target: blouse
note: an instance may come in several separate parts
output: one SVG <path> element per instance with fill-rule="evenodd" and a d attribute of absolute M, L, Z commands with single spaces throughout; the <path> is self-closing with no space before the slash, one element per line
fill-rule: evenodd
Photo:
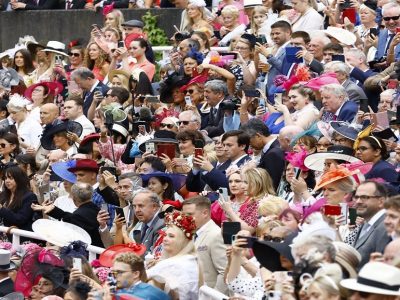
<path fill-rule="evenodd" d="M 247 198 L 246 200 L 240 208 L 239 211 L 240 215 L 240 219 L 244 221 L 248 225 L 251 227 L 256 228 L 258 225 L 258 201 L 252 200 L 250 199 L 252 198 Z"/>
<path fill-rule="evenodd" d="M 303 31 L 324 30 L 324 20 L 322 16 L 313 8 L 309 8 L 306 12 L 295 21 L 292 24 L 292 32 L 295 32 L 300 30 Z"/>
<path fill-rule="evenodd" d="M 124 173 L 133 172 L 134 170 L 134 164 L 124 164 L 121 160 L 121 158 L 124 153 L 126 148 L 126 144 L 113 144 L 113 145 L 116 167 L 120 169 L 122 174 Z M 107 140 L 108 141 L 104 143 L 100 141 L 99 142 L 99 150 L 103 158 L 104 157 L 105 158 L 113 161 L 113 156 L 110 138 L 108 136 Z"/>

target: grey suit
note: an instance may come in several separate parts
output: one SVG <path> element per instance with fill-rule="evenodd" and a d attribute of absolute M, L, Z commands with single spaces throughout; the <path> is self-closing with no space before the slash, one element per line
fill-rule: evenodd
<path fill-rule="evenodd" d="M 361 263 L 360 261 L 359 268 L 360 268 L 370 260 L 370 254 L 374 252 L 378 252 L 383 253 L 385 246 L 390 242 L 390 238 L 387 234 L 384 224 L 385 213 L 379 218 L 365 234 L 360 237 L 360 233 L 362 229 L 359 232 L 353 245 L 354 248 L 361 254 L 362 258 Z"/>
<path fill-rule="evenodd" d="M 158 231 L 164 227 L 165 225 L 164 220 L 159 218 L 157 214 L 151 225 L 147 230 L 143 238 L 143 240 L 141 236 L 142 229 L 144 225 L 145 224 L 141 222 L 137 223 L 132 232 L 133 238 L 137 243 L 141 243 L 145 245 L 147 250 L 145 254 L 146 254 L 150 251 L 151 251 L 154 244 L 159 236 Z"/>
<path fill-rule="evenodd" d="M 368 99 L 363 89 L 360 87 L 355 83 L 349 79 L 348 79 L 342 84 L 346 91 L 348 95 L 350 100 L 355 102 L 359 103 L 361 99 Z"/>

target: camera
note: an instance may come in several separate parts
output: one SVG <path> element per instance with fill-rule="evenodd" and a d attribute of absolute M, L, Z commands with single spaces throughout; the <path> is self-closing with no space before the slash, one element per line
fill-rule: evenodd
<path fill-rule="evenodd" d="M 231 110 L 233 111 L 238 109 L 238 105 L 242 102 L 239 101 L 241 100 L 237 98 L 233 98 L 231 99 L 227 99 L 222 102 L 221 102 L 220 106 L 222 110 Z"/>

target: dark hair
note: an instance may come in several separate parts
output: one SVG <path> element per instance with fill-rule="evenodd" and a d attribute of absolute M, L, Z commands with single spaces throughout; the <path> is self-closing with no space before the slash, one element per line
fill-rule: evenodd
<path fill-rule="evenodd" d="M 65 101 L 65 102 L 68 101 L 74 101 L 77 106 L 82 106 L 83 108 L 84 102 L 84 101 L 82 97 L 77 95 L 70 95 Z"/>
<path fill-rule="evenodd" d="M 301 84 L 293 84 L 295 85 L 291 86 L 290 90 L 295 90 L 304 97 L 308 97 L 310 101 L 314 101 L 315 99 L 315 95 L 313 90 Z"/>
<path fill-rule="evenodd" d="M 121 104 L 128 100 L 130 95 L 128 90 L 126 88 L 120 87 L 112 87 L 111 90 L 110 94 L 114 97 L 114 96 L 118 98 L 118 102 Z"/>
<path fill-rule="evenodd" d="M 70 53 L 72 50 L 78 50 L 80 53 L 81 58 L 83 59 L 85 53 L 85 49 L 82 47 L 84 46 L 78 45 L 71 47 L 69 50 Z"/>
<path fill-rule="evenodd" d="M 330 50 L 338 54 L 343 54 L 344 52 L 344 51 L 343 47 L 339 44 L 331 43 L 329 43 L 323 47 L 323 51 L 327 51 Z"/>
<path fill-rule="evenodd" d="M 245 147 L 244 151 L 247 152 L 249 147 L 250 141 L 250 136 L 242 130 L 233 130 L 226 132 L 222 137 L 221 142 L 223 142 L 229 137 L 237 137 L 237 142 L 239 146 L 245 145 Z"/>
<path fill-rule="evenodd" d="M 139 46 L 142 48 L 146 48 L 146 51 L 148 47 L 149 49 L 149 45 L 148 43 L 145 39 L 141 38 L 137 38 L 132 41 L 132 42 L 134 41 L 139 42 Z M 130 46 L 129 44 L 128 46 Z"/>
<path fill-rule="evenodd" d="M 366 180 L 360 184 L 360 186 L 363 185 L 371 183 L 372 184 L 375 186 L 375 191 L 374 195 L 377 196 L 387 198 L 389 194 L 388 188 L 385 185 L 381 183 L 379 183 L 373 180 Z"/>
<path fill-rule="evenodd" d="M 20 146 L 18 136 L 15 134 L 10 132 L 6 132 L 6 133 L 0 135 L 0 139 L 3 139 L 7 141 L 7 142 L 16 146 L 12 154 L 15 156 L 19 154 L 20 152 Z"/>
<path fill-rule="evenodd" d="M 252 118 L 245 124 L 241 127 L 242 130 L 248 134 L 248 136 L 255 136 L 257 133 L 265 137 L 269 137 L 270 136 L 270 132 L 268 128 L 264 123 L 264 122 L 257 118 Z"/>
<path fill-rule="evenodd" d="M 187 55 L 183 58 L 183 62 L 186 58 L 190 58 L 196 61 L 199 66 L 203 61 L 204 59 L 204 57 L 202 53 L 197 51 L 191 51 L 193 50 L 189 51 Z"/>
<path fill-rule="evenodd" d="M 30 166 L 33 174 L 37 172 L 38 171 L 38 167 L 36 163 L 35 157 L 31 155 L 27 154 L 19 154 L 16 156 L 16 160 L 18 164 L 25 164 Z"/>
<path fill-rule="evenodd" d="M 281 20 L 276 22 L 271 25 L 271 29 L 275 29 L 280 28 L 290 32 L 292 31 L 291 26 L 287 21 L 286 21 Z"/>
<path fill-rule="evenodd" d="M 163 198 L 162 200 L 168 199 L 171 200 L 175 200 L 174 192 L 175 194 L 175 192 L 173 184 L 171 179 L 167 178 L 163 176 L 153 176 L 151 178 L 155 178 L 163 185 L 167 183 L 168 184 L 166 189 L 164 190 L 163 194 Z M 150 177 L 149 179 L 150 180 Z M 148 183 L 147 184 L 148 186 Z"/>
<path fill-rule="evenodd" d="M 149 156 L 150 157 L 145 157 L 141 163 L 140 162 L 140 167 L 143 163 L 147 163 L 150 164 L 153 170 L 156 171 L 165 172 L 166 168 L 166 167 L 162 161 L 159 157 Z"/>
<path fill-rule="evenodd" d="M 203 196 L 196 196 L 185 200 L 182 204 L 183 206 L 186 205 L 195 204 L 196 208 L 201 208 L 205 209 L 210 210 L 211 206 L 211 202 L 210 201 L 207 197 Z"/>
<path fill-rule="evenodd" d="M 188 140 L 192 141 L 193 146 L 194 145 L 196 140 L 202 140 L 204 143 L 205 145 L 205 140 L 201 132 L 196 130 L 191 130 L 187 129 L 187 130 L 180 131 L 176 136 L 176 140 L 181 141 L 186 141 Z"/>
<path fill-rule="evenodd" d="M 91 288 L 89 284 L 85 282 L 78 280 L 72 282 L 66 292 L 70 292 L 71 293 L 79 300 L 84 300 L 88 298 L 88 293 L 90 292 Z"/>
<path fill-rule="evenodd" d="M 365 137 L 364 137 L 359 140 L 360 142 L 363 141 L 367 142 L 371 147 L 374 150 L 380 150 L 381 160 L 385 160 L 389 158 L 390 155 L 389 154 L 387 150 L 386 144 L 382 141 L 382 139 L 372 136 L 367 136 Z"/>
<path fill-rule="evenodd" d="M 194 34 L 199 36 L 205 43 L 205 48 L 209 50 L 210 50 L 210 45 L 209 40 L 206 33 L 201 31 L 196 31 L 192 32 L 191 36 L 195 35 Z"/>
<path fill-rule="evenodd" d="M 22 201 L 25 194 L 30 191 L 30 184 L 29 179 L 27 175 L 20 167 L 16 166 L 10 166 L 5 169 L 3 177 L 3 180 L 8 177 L 9 178 L 13 178 L 16 183 L 16 188 L 13 200 L 14 201 L 10 202 L 11 195 L 11 191 L 4 185 L 4 189 L 0 194 L 0 204 L 14 211 L 20 209 L 23 205 Z"/>
<path fill-rule="evenodd" d="M 22 54 L 24 62 L 23 70 L 25 74 L 27 74 L 33 72 L 35 68 L 33 64 L 33 61 L 31 53 L 26 49 L 21 49 L 17 51 L 16 50 L 13 61 L 13 68 L 18 71 L 17 67 L 15 63 L 15 57 L 17 53 L 18 53 Z"/>
<path fill-rule="evenodd" d="M 307 32 L 303 31 L 296 31 L 291 34 L 291 38 L 293 39 L 294 38 L 302 38 L 304 40 L 305 44 L 308 44 L 311 40 L 310 36 Z"/>
<path fill-rule="evenodd" d="M 139 80 L 134 79 L 132 75 L 129 78 L 129 85 L 130 91 L 134 99 L 137 95 L 152 95 L 154 94 L 151 82 L 145 72 L 140 72 L 139 76 Z M 136 84 L 134 88 L 132 88 L 132 84 Z"/>

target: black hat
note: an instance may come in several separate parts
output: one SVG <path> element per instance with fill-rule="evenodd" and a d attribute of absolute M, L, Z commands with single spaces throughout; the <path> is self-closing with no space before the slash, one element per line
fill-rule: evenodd
<path fill-rule="evenodd" d="M 373 11 L 375 11 L 376 13 L 377 7 L 377 2 L 372 0 L 368 0 L 363 3 L 363 4 Z"/>
<path fill-rule="evenodd" d="M 65 121 L 65 122 L 52 126 L 50 129 L 45 132 L 41 139 L 41 144 L 44 149 L 49 150 L 53 150 L 57 149 L 53 142 L 54 135 L 60 132 L 70 132 L 74 133 L 79 137 L 82 133 L 83 129 L 81 124 L 77 122 L 73 121 Z"/>
<path fill-rule="evenodd" d="M 400 125 L 400 106 L 399 104 L 396 108 L 396 119 L 394 120 L 390 120 L 390 125 Z"/>
<path fill-rule="evenodd" d="M 144 23 L 142 21 L 138 20 L 129 20 L 127 21 L 123 23 L 122 22 L 122 26 L 129 27 L 135 27 L 142 28 L 144 27 Z"/>
<path fill-rule="evenodd" d="M 256 44 L 256 36 L 252 34 L 245 33 L 241 35 L 241 38 L 244 39 L 248 40 L 249 42 L 252 46 L 253 48 Z"/>
<path fill-rule="evenodd" d="M 139 150 L 143 152 L 144 154 L 146 147 L 145 145 L 149 143 L 169 143 L 178 144 L 178 142 L 176 139 L 176 133 L 168 130 L 159 130 L 154 133 L 154 137 L 152 139 L 148 140 L 144 143 L 143 143 L 139 146 Z"/>
<path fill-rule="evenodd" d="M 164 103 L 172 103 L 173 101 L 173 91 L 175 88 L 179 88 L 187 84 L 190 80 L 190 78 L 185 78 L 182 76 L 175 74 L 171 74 L 173 75 L 168 76 L 165 80 L 160 83 L 160 101 Z"/>

